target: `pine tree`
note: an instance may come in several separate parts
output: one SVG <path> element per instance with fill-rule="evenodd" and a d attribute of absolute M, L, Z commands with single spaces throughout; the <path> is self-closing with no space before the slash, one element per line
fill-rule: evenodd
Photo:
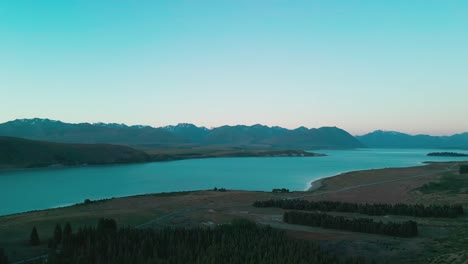
<path fill-rule="evenodd" d="M 30 237 L 30 245 L 35 246 L 40 244 L 40 241 L 38 233 L 36 227 L 34 226 L 31 232 Z"/>
<path fill-rule="evenodd" d="M 62 229 L 60 224 L 57 224 L 55 228 L 54 235 L 54 240 L 56 244 L 60 244 L 62 241 Z"/>
<path fill-rule="evenodd" d="M 62 240 L 65 241 L 69 239 L 72 233 L 72 229 L 70 224 L 71 223 L 67 222 L 63 230 L 63 235 Z"/>
<path fill-rule="evenodd" d="M 117 225 L 115 220 L 113 219 L 100 218 L 98 222 L 97 229 L 101 234 L 112 234 L 117 232 Z"/>

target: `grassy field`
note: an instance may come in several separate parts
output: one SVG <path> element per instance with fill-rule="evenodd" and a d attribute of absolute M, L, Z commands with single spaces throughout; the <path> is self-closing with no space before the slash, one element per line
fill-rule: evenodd
<path fill-rule="evenodd" d="M 104 217 L 116 219 L 120 226 L 132 226 L 142 228 L 157 228 L 165 226 L 211 226 L 229 221 L 234 218 L 247 218 L 262 224 L 267 224 L 287 231 L 288 235 L 297 238 L 317 241 L 327 250 L 337 254 L 348 255 L 362 255 L 379 263 L 464 263 L 468 256 L 468 216 L 463 216 L 455 219 L 433 218 L 420 218 L 401 216 L 373 216 L 375 220 L 392 221 L 414 220 L 419 224 L 420 236 L 413 238 L 399 238 L 286 224 L 281 221 L 283 209 L 273 208 L 258 208 L 251 206 L 254 201 L 275 198 L 301 198 L 311 200 L 336 200 L 354 202 L 383 202 L 398 203 L 447 204 L 460 203 L 468 207 L 468 195 L 465 191 L 468 186 L 468 181 L 463 180 L 467 175 L 459 175 L 457 163 L 438 163 L 425 166 L 397 169 L 370 170 L 348 173 L 324 180 L 322 188 L 312 192 L 273 193 L 229 190 L 225 192 L 211 190 L 136 196 L 105 200 L 63 208 L 18 214 L 0 217 L 0 246 L 5 249 L 12 262 L 47 253 L 47 240 L 51 235 L 56 224 L 70 222 L 75 229 L 82 226 L 95 224 L 98 218 Z M 36 225 L 42 242 L 40 246 L 32 247 L 27 244 L 32 227 Z M 351 213 L 332 213 L 338 215 L 359 216 Z M 458 184 L 450 184 L 451 180 L 455 180 Z M 422 186 L 433 186 L 437 182 L 437 188 Z"/>

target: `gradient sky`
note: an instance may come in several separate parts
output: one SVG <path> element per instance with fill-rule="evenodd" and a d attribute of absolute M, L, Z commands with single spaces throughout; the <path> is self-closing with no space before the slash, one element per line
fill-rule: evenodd
<path fill-rule="evenodd" d="M 292 128 L 299 127 L 338 126 L 354 134 L 361 134 L 378 129 L 444 135 L 468 131 L 468 1 L 391 0 L 347 1 L 277 1 L 273 0 L 193 1 L 53 0 L 8 0 L 0 2 L 0 122 L 21 118 L 43 117 L 70 122 L 110 122 L 158 126 L 187 122 L 209 127 L 223 125 L 262 123 Z"/>

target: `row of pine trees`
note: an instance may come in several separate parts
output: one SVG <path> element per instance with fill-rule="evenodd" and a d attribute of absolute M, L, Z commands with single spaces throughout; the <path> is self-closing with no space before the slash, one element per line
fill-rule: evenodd
<path fill-rule="evenodd" d="M 375 221 L 369 218 L 346 218 L 342 216 L 333 216 L 328 214 L 312 212 L 288 211 L 283 213 L 283 220 L 285 223 L 302 225 L 326 228 L 327 229 L 333 229 L 376 234 L 403 237 L 413 237 L 418 235 L 418 230 L 416 222 L 412 221 L 407 221 L 400 223 L 396 223 L 392 222 L 384 223 L 381 221 Z"/>
<path fill-rule="evenodd" d="M 336 212 L 350 212 L 376 216 L 387 215 L 399 215 L 419 217 L 439 217 L 454 218 L 463 215 L 464 211 L 462 205 L 432 205 L 426 206 L 418 204 L 366 204 L 362 204 L 334 201 L 311 201 L 296 199 L 272 199 L 270 200 L 253 202 L 253 206 L 258 207 L 273 207 L 292 210 L 320 211 L 325 212 L 335 211 Z"/>

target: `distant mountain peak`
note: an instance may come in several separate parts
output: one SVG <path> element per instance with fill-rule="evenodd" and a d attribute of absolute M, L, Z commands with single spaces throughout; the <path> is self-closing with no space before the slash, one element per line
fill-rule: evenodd
<path fill-rule="evenodd" d="M 129 127 L 125 124 L 121 123 L 122 124 L 116 123 L 107 123 L 100 122 L 96 123 L 91 124 L 95 126 L 106 127 L 118 127 L 120 128 L 125 127 Z"/>
<path fill-rule="evenodd" d="M 376 130 L 368 134 L 380 134 L 397 135 L 407 135 L 407 134 L 395 131 L 385 130 Z"/>
<path fill-rule="evenodd" d="M 309 129 L 303 126 L 301 126 L 295 129 L 293 130 L 298 131 L 308 131 Z"/>
<path fill-rule="evenodd" d="M 288 129 L 278 126 L 272 126 L 271 129 L 278 131 L 283 131 L 288 130 Z"/>
<path fill-rule="evenodd" d="M 255 124 L 250 127 L 255 128 L 270 128 L 270 127 L 265 125 L 259 124 Z"/>
<path fill-rule="evenodd" d="M 20 119 L 16 119 L 12 121 L 6 122 L 9 123 L 24 125 L 30 125 L 49 124 L 65 124 L 62 122 L 57 120 L 53 120 L 46 118 L 24 118 Z"/>
<path fill-rule="evenodd" d="M 162 128 L 169 131 L 172 131 L 184 129 L 195 129 L 208 130 L 208 128 L 201 126 L 203 127 L 199 127 L 191 123 L 179 123 L 176 125 L 170 125 L 163 127 Z"/>
<path fill-rule="evenodd" d="M 146 128 L 153 128 L 153 127 L 146 125 L 133 125 L 129 127 L 131 128 L 135 128 L 139 129 Z"/>
<path fill-rule="evenodd" d="M 177 127 L 186 128 L 198 128 L 197 126 L 191 123 L 179 123 L 175 126 Z"/>
<path fill-rule="evenodd" d="M 60 122 L 62 121 L 47 119 L 49 118 L 25 118 L 21 119 L 16 119 L 11 122 L 31 123 L 43 122 L 41 123 L 50 122 Z"/>

